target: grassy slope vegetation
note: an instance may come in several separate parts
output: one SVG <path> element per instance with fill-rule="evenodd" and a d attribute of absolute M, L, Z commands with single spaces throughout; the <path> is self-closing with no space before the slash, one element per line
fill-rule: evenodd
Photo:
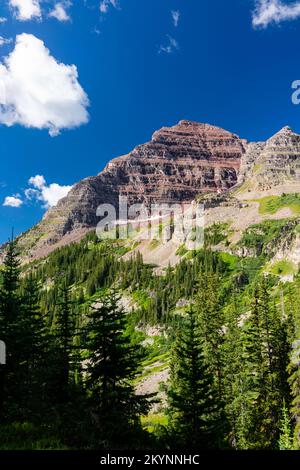
<path fill-rule="evenodd" d="M 300 194 L 284 194 L 280 196 L 270 196 L 259 199 L 255 202 L 259 202 L 260 205 L 259 210 L 260 214 L 264 215 L 267 214 L 276 214 L 280 209 L 289 208 L 294 215 L 300 215 Z"/>
<path fill-rule="evenodd" d="M 134 343 L 144 344 L 146 355 L 140 375 L 135 380 L 136 386 L 150 376 L 167 368 L 169 364 L 169 354 L 173 341 L 173 327 L 179 325 L 197 289 L 198 281 L 208 262 L 219 273 L 221 281 L 221 308 L 225 308 L 239 289 L 238 300 L 242 313 L 247 313 L 251 299 L 252 288 L 257 278 L 265 269 L 276 250 L 276 244 L 282 235 L 283 230 L 296 230 L 298 225 L 291 225 L 289 220 L 269 221 L 250 227 L 243 235 L 239 243 L 239 247 L 248 249 L 250 254 L 246 257 L 241 257 L 234 254 L 210 251 L 208 246 L 227 241 L 228 229 L 226 224 L 215 225 L 207 233 L 206 250 L 189 251 L 183 246 L 177 251 L 183 258 L 175 268 L 167 268 L 163 275 L 158 276 L 153 274 L 153 267 L 145 265 L 139 255 L 125 262 L 121 257 L 129 250 L 119 241 L 110 241 L 100 242 L 92 233 L 79 243 L 68 246 L 55 251 L 45 259 L 34 262 L 24 268 L 25 275 L 31 272 L 42 287 L 40 298 L 43 313 L 48 316 L 50 323 L 55 321 L 58 284 L 64 282 L 71 288 L 80 324 L 84 325 L 87 312 L 92 304 L 96 302 L 100 292 L 113 286 L 122 292 L 125 298 L 130 299 L 128 313 L 128 332 Z M 0 449 L 60 449 L 65 447 L 50 430 L 39 428 L 29 423 L 16 423 L 11 427 L 0 426 Z M 287 262 L 281 261 L 271 268 L 274 301 L 279 302 L 282 291 L 286 294 L 287 288 L 281 286 L 278 275 L 292 273 L 296 275 L 295 282 L 299 282 L 296 267 Z M 300 200 L 293 196 L 265 200 L 262 210 L 272 213 L 282 207 L 300 207 Z M 164 425 L 168 422 L 161 407 L 142 419 L 144 427 L 155 434 L 160 425 Z M 155 330 L 149 333 L 150 327 L 160 327 Z"/>

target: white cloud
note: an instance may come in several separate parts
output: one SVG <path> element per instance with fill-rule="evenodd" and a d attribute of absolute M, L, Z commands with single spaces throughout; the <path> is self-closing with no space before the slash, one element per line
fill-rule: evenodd
<path fill-rule="evenodd" d="M 2 36 L 0 36 L 0 47 L 4 45 L 10 44 L 12 42 L 12 38 L 5 38 Z"/>
<path fill-rule="evenodd" d="M 54 7 L 50 12 L 48 16 L 56 19 L 59 21 L 63 22 L 70 21 L 71 19 L 67 11 L 68 8 L 72 5 L 71 1 L 66 0 L 56 3 Z"/>
<path fill-rule="evenodd" d="M 55 206 L 61 198 L 65 197 L 69 192 L 72 188 L 72 186 L 61 186 L 57 183 L 53 183 L 46 187 L 43 188 L 41 193 L 42 199 L 45 203 L 45 207 L 49 208 Z"/>
<path fill-rule="evenodd" d="M 35 199 L 40 200 L 39 197 L 39 191 L 35 189 L 29 188 L 27 188 L 24 192 L 26 199 L 30 201 Z"/>
<path fill-rule="evenodd" d="M 28 127 L 40 129 L 48 129 L 51 136 L 59 135 L 61 129 L 68 129 L 77 127 L 88 122 L 89 116 L 87 110 L 89 103 L 88 97 L 79 83 L 76 65 L 67 65 L 60 63 L 52 56 L 41 40 L 30 34 L 23 33 L 17 36 L 14 50 L 5 58 L 4 63 L 0 64 L 0 123 L 10 126 L 18 124 Z"/>
<path fill-rule="evenodd" d="M 106 14 L 109 10 L 110 6 L 111 7 L 117 8 L 118 6 L 118 0 L 101 0 L 100 3 L 99 7 L 100 11 L 102 14 Z"/>
<path fill-rule="evenodd" d="M 25 196 L 25 202 L 34 201 L 42 202 L 43 208 L 48 209 L 55 206 L 61 198 L 65 197 L 73 187 L 69 185 L 60 185 L 57 183 L 52 183 L 48 185 L 43 175 L 35 175 L 30 178 L 28 182 L 29 187 L 23 191 Z M 3 204 L 3 206 L 17 208 L 21 207 L 24 203 L 23 197 L 19 194 L 14 194 L 14 195 L 5 197 Z"/>
<path fill-rule="evenodd" d="M 29 188 L 25 190 L 26 199 L 30 200 L 35 199 L 44 203 L 44 208 L 49 208 L 55 206 L 61 198 L 65 197 L 68 193 L 71 190 L 72 186 L 62 186 L 56 183 L 54 183 L 47 185 L 46 181 L 43 175 L 37 175 L 30 178 L 28 182 L 34 188 Z"/>
<path fill-rule="evenodd" d="M 171 12 L 172 20 L 175 27 L 177 27 L 179 23 L 180 17 L 181 15 L 179 10 L 174 10 L 172 11 Z"/>
<path fill-rule="evenodd" d="M 7 22 L 7 18 L 3 17 L 0 17 L 0 24 L 2 24 L 6 22 Z"/>
<path fill-rule="evenodd" d="M 21 21 L 25 21 L 33 19 L 40 19 L 42 14 L 40 4 L 40 0 L 9 0 L 9 4 L 13 10 L 15 15 L 17 19 Z"/>
<path fill-rule="evenodd" d="M 18 208 L 22 206 L 23 202 L 20 198 L 19 195 L 14 195 L 16 196 L 7 196 L 4 201 L 3 206 L 9 207 Z"/>
<path fill-rule="evenodd" d="M 42 189 L 46 184 L 46 181 L 43 175 L 37 175 L 32 177 L 31 177 L 28 182 L 29 184 L 38 189 Z"/>
<path fill-rule="evenodd" d="M 252 16 L 252 23 L 255 28 L 259 27 L 266 28 L 270 24 L 274 23 L 278 24 L 284 21 L 292 20 L 296 19 L 300 17 L 300 1 L 293 2 L 288 4 L 279 0 L 257 0 L 255 9 Z"/>
<path fill-rule="evenodd" d="M 161 45 L 158 52 L 161 53 L 171 54 L 172 53 L 179 49 L 179 46 L 177 40 L 172 37 L 168 35 L 167 34 L 167 38 L 168 40 L 166 44 Z"/>

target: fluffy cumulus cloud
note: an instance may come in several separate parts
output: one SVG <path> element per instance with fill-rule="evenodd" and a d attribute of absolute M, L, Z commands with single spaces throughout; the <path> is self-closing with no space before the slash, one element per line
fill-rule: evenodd
<path fill-rule="evenodd" d="M 0 67 L 0 123 L 10 126 L 18 124 L 28 127 L 40 129 L 48 129 L 51 136 L 58 135 L 62 129 L 68 129 L 77 127 L 88 122 L 89 116 L 87 110 L 89 103 L 88 97 L 78 81 L 77 67 L 73 65 L 66 65 L 57 61 L 50 53 L 41 40 L 30 34 L 23 34 L 17 36 L 14 50 L 6 57 Z"/>
<path fill-rule="evenodd" d="M 21 207 L 24 203 L 28 203 L 31 201 L 36 201 L 42 204 L 45 209 L 48 209 L 55 206 L 61 198 L 65 197 L 68 193 L 71 190 L 72 186 L 66 185 L 60 185 L 57 183 L 52 183 L 48 185 L 43 175 L 35 175 L 30 178 L 28 182 L 29 187 L 24 190 L 23 197 L 19 194 L 15 194 L 12 196 L 8 196 L 4 198 L 3 206 L 15 208 Z"/>
<path fill-rule="evenodd" d="M 31 187 L 25 190 L 25 196 L 27 200 L 36 200 L 42 202 L 45 208 L 50 208 L 56 205 L 60 199 L 64 197 L 68 194 L 72 187 L 73 186 L 64 186 L 54 183 L 47 185 L 46 181 L 43 175 L 36 175 L 29 179 L 28 183 Z"/>
<path fill-rule="evenodd" d="M 23 202 L 19 195 L 15 195 L 13 196 L 7 196 L 4 201 L 3 206 L 17 208 L 21 207 L 23 204 Z"/>
<path fill-rule="evenodd" d="M 28 182 L 29 184 L 30 185 L 40 190 L 46 185 L 46 181 L 43 175 L 37 175 L 32 177 L 31 177 Z"/>
<path fill-rule="evenodd" d="M 40 0 L 9 0 L 9 4 L 13 11 L 16 18 L 21 21 L 27 21 L 32 19 L 41 18 L 42 15 L 40 3 Z"/>
<path fill-rule="evenodd" d="M 63 22 L 70 21 L 71 19 L 68 12 L 68 8 L 72 5 L 71 1 L 65 0 L 66 1 L 62 1 L 55 4 L 53 9 L 50 11 L 48 16 L 56 19 L 59 21 Z"/>
<path fill-rule="evenodd" d="M 257 0 L 255 9 L 252 16 L 252 23 L 255 28 L 259 28 L 260 27 L 265 28 L 269 25 L 273 23 L 279 24 L 284 21 L 292 20 L 300 18 L 300 0 L 292 3 L 287 3 L 280 0 Z"/>

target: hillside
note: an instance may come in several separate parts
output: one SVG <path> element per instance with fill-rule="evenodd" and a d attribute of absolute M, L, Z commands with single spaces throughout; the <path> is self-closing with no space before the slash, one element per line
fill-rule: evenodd
<path fill-rule="evenodd" d="M 127 196 L 129 204 L 141 202 L 148 206 L 152 203 L 166 203 L 191 202 L 197 195 L 213 192 L 221 192 L 233 186 L 237 181 L 241 158 L 245 151 L 246 142 L 229 132 L 213 126 L 186 121 L 181 121 L 178 125 L 155 132 L 151 141 L 134 149 L 131 153 L 113 160 L 107 164 L 106 168 L 97 176 L 84 179 L 74 186 L 70 193 L 48 212 L 40 223 L 21 238 L 20 242 L 30 258 L 44 256 L 57 247 L 81 238 L 89 229 L 95 229 L 99 219 L 96 215 L 96 209 L 101 204 L 113 204 L 117 211 L 119 203 L 119 195 Z"/>
<path fill-rule="evenodd" d="M 114 365 L 120 375 L 120 390 L 132 393 L 130 400 L 145 399 L 149 405 L 137 415 L 141 428 L 136 429 L 141 447 L 156 445 L 173 449 L 178 439 L 172 406 L 185 407 L 193 390 L 190 362 L 195 360 L 194 348 L 200 348 L 195 373 L 202 367 L 212 388 L 207 400 L 215 396 L 226 423 L 218 428 L 218 442 L 205 440 L 205 446 L 240 449 L 279 449 L 282 434 L 281 421 L 287 405 L 291 411 L 288 420 L 288 447 L 299 448 L 298 383 L 298 367 L 291 352 L 296 348 L 299 333 L 300 191 L 297 168 L 300 163 L 300 136 L 285 128 L 264 143 L 247 143 L 234 135 L 212 126 L 181 121 L 178 125 L 155 133 L 151 142 L 112 162 L 98 176 L 80 181 L 57 206 L 49 211 L 38 225 L 9 245 L 9 250 L 20 250 L 22 266 L 17 263 L 17 252 L 10 254 L 1 270 L 0 305 L 20 316 L 20 324 L 14 320 L 18 348 L 23 344 L 18 333 L 25 331 L 25 352 L 28 337 L 37 330 L 37 350 L 43 337 L 47 339 L 44 353 L 55 362 L 46 375 L 44 362 L 37 366 L 41 377 L 30 391 L 43 411 L 43 423 L 40 428 L 35 409 L 28 411 L 24 402 L 19 405 L 31 424 L 28 428 L 23 423 L 10 425 L 9 430 L 0 426 L 5 448 L 10 449 L 19 433 L 14 426 L 21 426 L 24 449 L 33 438 L 37 448 L 93 448 L 105 445 L 108 430 L 98 432 L 104 442 L 93 441 L 94 412 L 89 405 L 95 391 L 87 378 L 102 370 L 97 349 L 102 340 L 106 351 L 108 336 L 114 332 L 117 343 L 121 328 L 125 329 L 119 352 L 113 349 L 112 358 L 132 348 L 138 352 L 139 365 L 124 379 L 125 367 L 119 370 L 117 361 Z M 109 195 L 111 202 L 115 202 L 119 192 L 134 202 L 142 201 L 149 205 L 154 200 L 172 203 L 196 202 L 204 205 L 203 245 L 194 248 L 191 235 L 182 240 L 174 229 L 167 240 L 162 239 L 165 223 L 160 219 L 151 220 L 156 237 L 145 240 L 149 219 L 139 226 L 132 222 L 132 237 L 125 239 L 100 240 L 95 233 L 95 208 Z M 118 447 L 133 441 L 123 435 L 121 445 L 117 421 L 108 411 L 111 429 L 116 429 Z M 67 363 L 68 372 L 64 375 L 67 397 L 61 395 L 61 369 Z M 173 404 L 173 389 L 184 396 L 183 404 Z M 61 413 L 70 413 L 71 421 L 61 427 Z M 15 408 L 9 409 L 8 422 L 16 423 Z M 185 433 L 186 418 L 182 418 L 183 434 L 189 443 L 190 432 Z M 40 432 L 45 438 L 45 442 L 34 437 Z M 106 323 L 105 316 L 112 314 L 114 319 Z M 61 344 L 67 345 L 61 360 Z M 87 421 L 82 419 L 85 410 L 89 410 Z M 35 289 L 28 300 L 29 285 Z M 147 394 L 155 394 L 155 402 L 151 401 Z M 98 316 L 93 320 L 90 313 L 95 310 Z M 45 406 L 40 404 L 41 396 L 45 397 Z M 93 407 L 99 402 L 97 393 Z"/>
<path fill-rule="evenodd" d="M 300 137 L 289 128 L 285 127 L 266 142 L 256 143 L 249 143 L 233 134 L 213 126 L 186 121 L 182 121 L 172 128 L 164 128 L 154 134 L 151 141 L 134 149 L 130 154 L 111 161 L 99 175 L 85 179 L 76 184 L 67 196 L 46 213 L 42 221 L 19 238 L 19 242 L 24 258 L 29 261 L 47 255 L 57 248 L 79 240 L 90 230 L 94 230 L 100 219 L 96 214 L 97 207 L 101 204 L 112 204 L 118 210 L 119 196 L 128 196 L 128 204 L 142 202 L 148 207 L 153 203 L 187 203 L 196 200 L 203 203 L 205 208 L 204 218 L 206 228 L 215 223 L 225 223 L 229 225 L 231 232 L 230 242 L 237 242 L 247 227 L 268 219 L 278 219 L 294 217 L 297 212 L 294 206 L 282 200 L 277 211 L 262 211 L 261 207 L 267 199 L 300 192 L 299 170 L 300 160 Z M 176 251 L 182 243 L 175 238 L 161 248 L 157 257 L 154 250 L 149 248 L 150 243 L 143 242 L 140 248 L 146 259 L 153 258 L 158 265 L 165 266 L 170 262 L 174 264 L 177 260 Z"/>

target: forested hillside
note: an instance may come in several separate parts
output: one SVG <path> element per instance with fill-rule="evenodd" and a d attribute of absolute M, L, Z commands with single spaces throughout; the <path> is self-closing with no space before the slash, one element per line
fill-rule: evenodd
<path fill-rule="evenodd" d="M 212 249 L 224 238 L 224 227 L 216 225 L 206 233 L 206 245 L 199 251 L 188 251 L 183 245 L 179 250 L 181 261 L 174 267 L 169 266 L 158 275 L 153 266 L 144 264 L 141 254 L 124 257 L 128 249 L 122 241 L 101 241 L 92 233 L 78 243 L 56 250 L 46 258 L 24 265 L 20 265 L 17 241 L 10 242 L 1 272 L 0 307 L 0 337 L 7 344 L 7 366 L 1 366 L 0 379 L 1 449 L 173 449 L 184 448 L 221 449 L 300 449 L 300 346 L 297 341 L 300 329 L 300 278 L 296 273 L 293 282 L 282 282 L 282 272 L 287 266 L 268 267 L 273 255 L 273 248 L 289 221 L 270 221 L 260 226 L 254 226 L 244 234 L 238 244 L 249 256 L 240 256 Z"/>

